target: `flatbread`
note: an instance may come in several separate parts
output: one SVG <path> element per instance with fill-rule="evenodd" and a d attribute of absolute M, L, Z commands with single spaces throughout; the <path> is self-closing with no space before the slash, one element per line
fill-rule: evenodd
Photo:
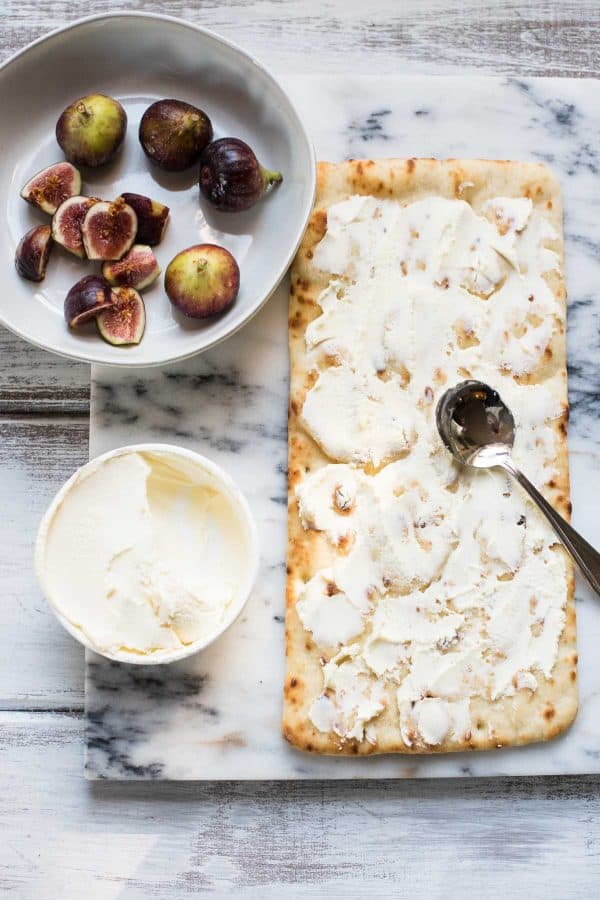
<path fill-rule="evenodd" d="M 573 568 L 568 560 L 568 593 L 565 624 L 551 678 L 540 677 L 537 690 L 519 689 L 515 695 L 493 701 L 471 697 L 472 731 L 463 741 L 448 738 L 433 747 L 417 740 L 409 748 L 401 738 L 395 692 L 388 690 L 385 710 L 374 720 L 371 740 L 340 739 L 335 733 L 316 730 L 309 717 L 310 707 L 323 689 L 321 653 L 296 613 L 297 586 L 329 563 L 331 550 L 321 532 L 304 529 L 300 521 L 295 490 L 303 476 L 331 462 L 298 420 L 306 395 L 317 375 L 310 368 L 304 336 L 308 323 L 322 312 L 316 300 L 330 278 L 311 264 L 314 248 L 326 232 L 328 207 L 355 194 L 397 199 L 406 204 L 430 196 L 464 199 L 479 213 L 487 200 L 497 197 L 530 197 L 535 209 L 541 210 L 559 237 L 545 244 L 559 255 L 563 272 L 562 205 L 559 184 L 544 164 L 479 160 L 391 159 L 387 160 L 352 160 L 338 164 L 319 163 L 317 195 L 314 212 L 292 269 L 289 317 L 289 338 L 291 375 L 289 417 L 289 482 L 286 641 L 287 670 L 284 693 L 283 734 L 288 743 L 302 750 L 328 754 L 367 755 L 390 752 L 421 753 L 495 748 L 551 739 L 569 727 L 577 712 L 577 664 Z M 567 519 L 571 512 L 566 434 L 568 415 L 566 372 L 566 292 L 562 276 L 555 272 L 547 279 L 562 307 L 563 317 L 546 352 L 542 368 L 523 380 L 532 382 L 560 372 L 562 415 L 553 421 L 557 436 L 556 476 L 541 489 L 549 500 Z"/>

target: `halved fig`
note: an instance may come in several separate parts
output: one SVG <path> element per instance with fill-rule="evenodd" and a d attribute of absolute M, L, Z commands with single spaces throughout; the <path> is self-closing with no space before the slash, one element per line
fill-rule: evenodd
<path fill-rule="evenodd" d="M 154 246 L 160 243 L 167 225 L 170 210 L 166 205 L 145 196 L 133 193 L 123 193 L 122 198 L 136 213 L 138 220 L 138 229 L 136 238 L 139 243 Z"/>
<path fill-rule="evenodd" d="M 202 244 L 193 246 L 177 254 L 168 266 L 165 275 L 165 289 L 171 303 L 187 316 L 194 318 L 205 318 L 222 312 L 232 305 L 238 294 L 240 278 L 239 268 L 235 259 L 224 247 L 211 244 Z"/>
<path fill-rule="evenodd" d="M 41 283 L 45 276 L 47 264 L 53 243 L 50 225 L 41 225 L 33 228 L 26 233 L 20 241 L 15 251 L 15 266 L 20 276 L 28 280 Z"/>
<path fill-rule="evenodd" d="M 56 125 L 56 138 L 67 159 L 79 165 L 94 167 L 107 163 L 115 157 L 124 140 L 127 126 L 127 117 L 124 109 L 120 103 L 112 97 L 97 92 L 73 101 L 62 113 Z"/>
<path fill-rule="evenodd" d="M 102 311 L 108 309 L 112 304 L 113 300 L 111 288 L 107 281 L 102 277 L 95 275 L 88 275 L 81 279 L 70 289 L 65 300 L 64 309 L 65 320 L 70 327 L 76 327 L 92 320 Z"/>
<path fill-rule="evenodd" d="M 98 330 L 103 339 L 113 345 L 128 345 L 139 344 L 143 336 L 146 322 L 145 308 L 143 300 L 139 293 L 131 287 L 117 287 L 112 289 L 112 303 L 109 309 L 102 311 L 96 319 Z"/>
<path fill-rule="evenodd" d="M 52 222 L 52 235 L 55 241 L 69 252 L 83 259 L 86 257 L 81 230 L 82 225 L 87 212 L 92 206 L 100 201 L 99 199 L 81 196 L 74 196 L 64 201 L 59 207 L 54 215 Z"/>
<path fill-rule="evenodd" d="M 25 200 L 48 214 L 53 215 L 61 204 L 70 197 L 80 194 L 82 181 L 80 173 L 71 163 L 63 161 L 52 165 L 40 171 L 29 180 L 21 190 L 20 195 Z"/>
<path fill-rule="evenodd" d="M 137 217 L 133 209 L 120 198 L 113 202 L 102 201 L 95 204 L 86 212 L 81 228 L 84 248 L 88 259 L 117 260 L 124 256 L 133 244 L 137 231 Z"/>
<path fill-rule="evenodd" d="M 151 248 L 147 245 L 135 244 L 121 260 L 104 262 L 102 269 L 102 274 L 112 286 L 126 286 L 141 290 L 151 285 L 156 279 L 161 271 L 159 264 Z"/>

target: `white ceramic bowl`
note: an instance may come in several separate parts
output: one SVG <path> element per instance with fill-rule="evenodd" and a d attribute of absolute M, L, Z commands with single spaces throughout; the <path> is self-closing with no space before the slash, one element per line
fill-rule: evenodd
<path fill-rule="evenodd" d="M 71 24 L 32 44 L 0 66 L 0 144 L 3 150 L 0 171 L 0 204 L 3 226 L 0 236 L 0 322 L 26 340 L 59 354 L 91 362 L 130 366 L 150 366 L 184 358 L 211 347 L 243 326 L 267 300 L 287 270 L 303 235 L 314 199 L 316 172 L 313 146 L 291 102 L 276 81 L 257 61 L 228 41 L 197 26 L 170 17 L 147 14 L 126 13 L 95 16 Z M 126 348 L 110 346 L 98 336 L 94 323 L 77 332 L 68 331 L 62 314 L 67 290 L 82 276 L 98 269 L 98 264 L 86 263 L 54 246 L 45 281 L 38 285 L 20 279 L 14 268 L 14 251 L 21 236 L 33 225 L 51 221 L 20 198 L 20 189 L 33 173 L 64 157 L 53 135 L 60 112 L 74 99 L 97 90 L 114 96 L 122 102 L 129 117 L 125 146 L 113 164 L 83 171 L 83 193 L 113 199 L 124 190 L 148 195 L 171 207 L 171 219 L 165 238 L 155 251 L 163 271 L 175 253 L 200 241 L 222 244 L 234 254 L 242 270 L 240 291 L 233 309 L 211 321 L 189 320 L 173 311 L 164 291 L 162 277 L 145 294 L 148 327 L 140 346 Z M 137 138 L 139 119 L 150 103 L 167 96 L 181 99 L 203 108 L 212 119 L 216 137 L 236 136 L 248 141 L 265 167 L 282 170 L 284 182 L 246 213 L 219 214 L 199 200 L 197 165 L 185 173 L 165 173 L 148 163 Z"/>
<path fill-rule="evenodd" d="M 257 576 L 260 556 L 258 535 L 254 517 L 244 496 L 231 477 L 220 467 L 202 455 L 179 446 L 159 443 L 143 443 L 119 448 L 99 456 L 77 470 L 56 494 L 43 517 L 38 530 L 35 545 L 35 568 L 38 581 L 49 605 L 64 628 L 84 646 L 111 659 L 127 663 L 148 665 L 169 663 L 192 655 L 213 643 L 232 625 L 244 608 Z M 208 475 L 211 486 L 223 494 L 235 514 L 246 541 L 246 566 L 240 573 L 240 579 L 236 594 L 219 629 L 205 638 L 173 651 L 159 651 L 146 656 L 120 651 L 114 654 L 106 652 L 94 645 L 80 628 L 73 625 L 58 608 L 47 583 L 45 568 L 45 554 L 49 529 L 56 514 L 66 496 L 83 475 L 108 459 L 136 451 L 182 458 L 198 469 L 199 483 L 205 484 Z"/>

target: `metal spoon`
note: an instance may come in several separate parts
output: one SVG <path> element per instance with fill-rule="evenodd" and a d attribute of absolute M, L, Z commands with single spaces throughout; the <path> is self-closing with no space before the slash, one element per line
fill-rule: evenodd
<path fill-rule="evenodd" d="M 501 467 L 515 478 L 545 515 L 563 544 L 573 558 L 593 590 L 600 595 L 600 554 L 572 528 L 516 466 L 511 457 L 515 428 L 513 416 L 496 391 L 484 383 L 472 380 L 461 383 L 446 391 L 439 401 L 436 410 L 436 423 L 443 442 L 456 459 L 465 465 L 480 468 Z"/>

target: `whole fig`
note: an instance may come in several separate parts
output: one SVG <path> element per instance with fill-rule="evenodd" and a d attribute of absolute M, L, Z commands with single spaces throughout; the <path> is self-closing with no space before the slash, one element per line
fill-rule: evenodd
<path fill-rule="evenodd" d="M 280 183 L 283 177 L 280 172 L 265 169 L 259 162 L 251 147 L 242 140 L 235 138 L 223 138 L 210 143 L 202 155 L 200 163 L 199 184 L 202 194 L 216 209 L 226 212 L 234 212 L 247 210 L 255 204 L 272 185 Z"/>
<path fill-rule="evenodd" d="M 207 115 L 201 110 L 186 102 L 173 99 L 165 99 L 153 103 L 145 112 L 141 120 L 139 130 L 139 140 L 146 155 L 159 167 L 168 171 L 182 171 L 197 163 L 203 150 L 213 137 L 212 125 Z"/>
<path fill-rule="evenodd" d="M 203 244 L 190 247 L 176 255 L 167 267 L 165 275 L 165 289 L 171 303 L 185 315 L 192 318 L 206 318 L 222 312 L 231 306 L 236 298 L 239 290 L 240 276 L 238 264 L 230 252 L 221 246 L 210 244 Z"/>
<path fill-rule="evenodd" d="M 67 159 L 78 165 L 96 167 L 111 161 L 117 154 L 124 140 L 127 126 L 127 117 L 124 109 L 118 101 L 104 94 L 94 93 L 76 100 L 65 109 L 59 118 L 56 127 L 56 138 Z"/>

